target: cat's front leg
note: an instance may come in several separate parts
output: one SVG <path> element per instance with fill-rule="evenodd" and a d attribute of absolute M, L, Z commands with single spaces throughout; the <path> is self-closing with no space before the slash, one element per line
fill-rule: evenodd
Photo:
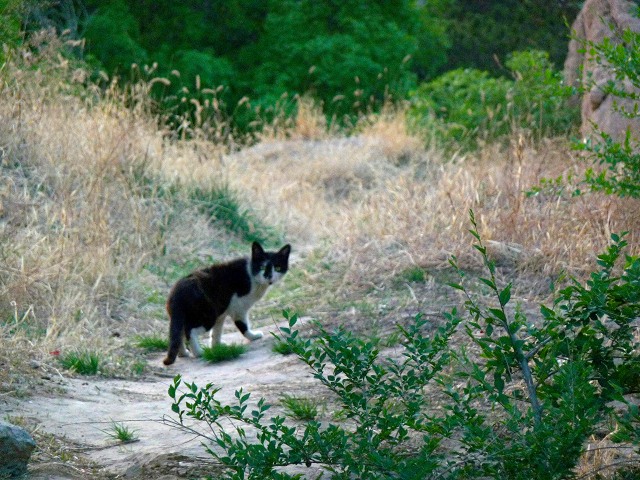
<path fill-rule="evenodd" d="M 263 333 L 260 331 L 251 331 L 249 320 L 247 314 L 243 318 L 235 320 L 235 324 L 238 329 L 248 340 L 253 341 L 257 340 L 263 337 Z"/>
<path fill-rule="evenodd" d="M 214 325 L 210 332 L 210 348 L 221 344 L 221 338 L 223 330 L 224 322 L 225 318 L 218 318 L 214 324 Z"/>

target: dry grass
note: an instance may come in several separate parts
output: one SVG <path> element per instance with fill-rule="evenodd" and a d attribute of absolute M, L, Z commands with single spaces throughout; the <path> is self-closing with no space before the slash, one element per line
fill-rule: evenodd
<path fill-rule="evenodd" d="M 606 437 L 598 440 L 592 436 L 587 446 L 586 451 L 581 458 L 579 463 L 576 468 L 576 477 L 585 480 L 606 480 L 618 478 L 615 474 L 621 469 L 636 469 L 632 470 L 637 473 L 637 467 L 640 459 L 637 451 L 627 444 L 615 443 Z M 630 476 L 623 478 L 633 478 Z"/>
<path fill-rule="evenodd" d="M 227 145 L 204 141 L 200 135 L 191 141 L 169 140 L 150 114 L 144 85 L 124 92 L 113 85 L 104 93 L 77 81 L 87 77 L 57 54 L 58 39 L 44 36 L 36 41 L 36 52 L 7 65 L 3 71 L 1 136 L 3 181 L 0 186 L 3 256 L 2 273 L 2 315 L 12 326 L 12 339 L 35 328 L 47 343 L 74 333 L 85 335 L 98 326 L 111 326 L 128 313 L 119 311 L 125 281 L 164 248 L 178 256 L 205 250 L 214 236 L 224 243 L 225 232 L 217 232 L 194 210 L 186 209 L 171 222 L 167 219 L 178 206 L 172 199 L 141 195 L 136 174 L 149 173 L 157 182 L 208 185 L 224 180 L 258 210 L 265 222 L 281 229 L 304 252 L 319 245 L 329 246 L 333 261 L 343 261 L 349 266 L 345 283 L 379 282 L 413 265 L 428 268 L 445 267 L 450 254 L 456 254 L 466 266 L 475 267 L 468 232 L 468 209 L 475 210 L 481 233 L 499 255 L 506 250 L 514 270 L 547 279 L 564 270 L 579 276 L 592 267 L 595 253 L 604 249 L 611 232 L 629 230 L 629 243 L 637 249 L 640 202 L 599 195 L 574 198 L 547 194 L 527 199 L 522 190 L 537 184 L 540 178 L 578 172 L 583 166 L 564 140 L 550 140 L 537 144 L 520 137 L 509 147 L 489 146 L 476 154 L 448 158 L 437 148 L 426 147 L 407 131 L 401 110 L 386 109 L 382 114 L 363 119 L 355 137 L 341 137 L 329 131 L 318 108 L 306 98 L 299 99 L 298 117 L 284 136 L 265 133 L 259 145 L 230 154 Z"/>

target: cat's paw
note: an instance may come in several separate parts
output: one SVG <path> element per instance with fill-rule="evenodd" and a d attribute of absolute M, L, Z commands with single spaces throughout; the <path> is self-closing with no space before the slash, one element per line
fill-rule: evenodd
<path fill-rule="evenodd" d="M 251 341 L 254 341 L 259 339 L 263 337 L 263 333 L 260 331 L 248 331 L 245 333 L 245 337 Z"/>

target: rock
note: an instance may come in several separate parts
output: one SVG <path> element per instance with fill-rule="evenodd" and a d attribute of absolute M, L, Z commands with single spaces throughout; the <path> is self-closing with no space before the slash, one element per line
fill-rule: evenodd
<path fill-rule="evenodd" d="M 16 478 L 26 473 L 28 461 L 36 445 L 31 435 L 21 428 L 5 422 L 0 421 L 0 478 Z"/>
<path fill-rule="evenodd" d="M 632 109 L 634 102 L 628 99 L 621 99 L 605 93 L 602 89 L 610 80 L 614 80 L 614 73 L 606 65 L 598 64 L 589 54 L 584 52 L 585 42 L 601 43 L 603 39 L 609 37 L 613 42 L 620 43 L 622 38 L 622 32 L 628 29 L 640 33 L 640 19 L 637 15 L 638 7 L 634 2 L 627 0 L 587 0 L 572 26 L 572 38 L 569 44 L 569 51 L 564 67 L 564 75 L 568 84 L 578 87 L 587 87 L 581 101 L 581 111 L 582 121 L 581 132 L 584 137 L 589 137 L 593 131 L 593 122 L 604 132 L 610 135 L 617 141 L 623 140 L 629 127 L 636 138 L 640 131 L 640 118 L 629 119 L 614 108 L 614 103 L 628 110 Z M 629 83 L 623 85 L 626 91 L 640 93 Z"/>

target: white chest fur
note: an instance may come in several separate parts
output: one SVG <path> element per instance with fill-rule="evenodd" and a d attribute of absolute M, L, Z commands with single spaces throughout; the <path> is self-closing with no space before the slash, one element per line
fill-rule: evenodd
<path fill-rule="evenodd" d="M 234 294 L 227 309 L 222 315 L 222 320 L 228 316 L 232 317 L 235 320 L 241 320 L 245 319 L 249 310 L 258 300 L 264 296 L 269 286 L 268 282 L 267 284 L 253 284 L 251 290 L 247 295 L 241 296 Z"/>

